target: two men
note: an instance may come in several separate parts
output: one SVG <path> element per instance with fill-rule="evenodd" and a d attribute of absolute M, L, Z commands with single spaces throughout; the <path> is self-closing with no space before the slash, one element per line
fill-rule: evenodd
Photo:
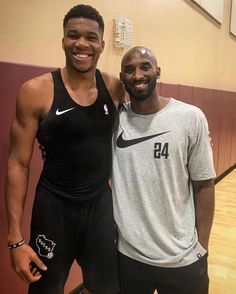
<path fill-rule="evenodd" d="M 8 244 L 14 269 L 25 282 L 30 284 L 29 293 L 62 293 L 72 262 L 76 259 L 82 269 L 85 289 L 85 293 L 118 293 L 116 249 L 111 193 L 108 183 L 110 175 L 111 153 L 111 137 L 116 110 L 124 94 L 119 80 L 95 69 L 104 47 L 103 35 L 104 25 L 102 18 L 94 8 L 86 5 L 77 5 L 68 12 L 64 19 L 64 31 L 63 46 L 66 58 L 66 68 L 33 79 L 25 83 L 19 92 L 16 115 L 12 127 L 6 192 L 9 226 Z M 137 47 L 130 50 L 123 58 L 121 77 L 132 103 L 125 106 L 120 116 L 120 124 L 114 139 L 113 187 L 115 215 L 119 230 L 121 293 L 152 293 L 156 288 L 160 294 L 175 293 L 207 293 L 208 282 L 206 258 L 207 246 L 213 214 L 213 183 L 214 173 L 205 117 L 199 109 L 168 98 L 159 97 L 156 90 L 156 79 L 161 75 L 154 54 L 146 48 Z M 32 218 L 30 246 L 25 244 L 20 226 L 27 189 L 29 166 L 35 139 L 39 140 L 45 160 L 43 169 L 37 188 Z"/>
<path fill-rule="evenodd" d="M 111 137 L 118 106 L 124 95 L 123 87 L 118 79 L 97 70 L 97 62 L 104 48 L 103 32 L 104 24 L 102 17 L 93 7 L 86 5 L 76 5 L 66 15 L 63 22 L 64 34 L 62 43 L 67 63 L 64 68 L 35 78 L 22 85 L 17 100 L 16 116 L 13 122 L 11 132 L 11 142 L 7 173 L 6 198 L 9 227 L 8 242 L 13 267 L 24 282 L 30 283 L 29 294 L 44 293 L 59 294 L 64 292 L 64 287 L 72 262 L 76 259 L 82 269 L 85 289 L 85 293 L 118 293 L 118 286 L 116 233 L 114 224 L 111 191 L 109 184 L 111 164 Z M 21 232 L 21 222 L 27 189 L 30 162 L 34 146 L 35 137 L 39 141 L 44 159 L 44 165 L 36 191 L 31 224 L 31 232 L 30 245 L 26 244 Z"/>
<path fill-rule="evenodd" d="M 142 47 L 134 47 L 125 54 L 122 60 L 120 77 L 130 97 L 130 103 L 124 105 L 119 117 L 119 124 L 115 132 L 113 143 L 113 193 L 114 215 L 118 228 L 119 238 L 118 242 L 121 290 L 121 294 L 150 294 L 157 290 L 159 294 L 208 294 L 207 256 L 208 244 L 214 209 L 214 182 L 215 172 L 213 167 L 212 152 L 209 138 L 207 121 L 200 109 L 171 98 L 165 98 L 158 95 L 156 81 L 161 74 L 154 54 L 149 49 Z"/>

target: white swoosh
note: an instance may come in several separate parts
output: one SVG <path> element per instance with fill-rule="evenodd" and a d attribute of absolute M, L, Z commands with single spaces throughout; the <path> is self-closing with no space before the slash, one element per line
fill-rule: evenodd
<path fill-rule="evenodd" d="M 59 107 L 56 111 L 56 115 L 61 115 L 65 113 L 74 109 L 76 107 L 74 107 L 61 111 L 59 111 Z"/>

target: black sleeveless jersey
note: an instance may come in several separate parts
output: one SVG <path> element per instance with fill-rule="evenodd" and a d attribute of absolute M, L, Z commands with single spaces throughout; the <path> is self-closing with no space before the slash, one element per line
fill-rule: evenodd
<path fill-rule="evenodd" d="M 52 105 L 48 114 L 41 119 L 37 137 L 44 159 L 44 164 L 39 183 L 49 190 L 58 195 L 81 201 L 91 199 L 100 193 L 105 187 L 110 174 L 111 164 L 111 142 L 113 127 L 117 112 L 112 99 L 106 87 L 101 74 L 99 70 L 96 70 L 96 81 L 98 92 L 97 100 L 91 106 L 82 106 L 76 103 L 70 96 L 65 87 L 62 79 L 60 70 L 59 69 L 52 73 L 54 84 L 54 96 Z"/>

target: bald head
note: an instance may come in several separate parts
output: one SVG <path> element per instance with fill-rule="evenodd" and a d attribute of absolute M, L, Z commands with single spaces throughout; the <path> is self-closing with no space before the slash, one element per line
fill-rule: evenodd
<path fill-rule="evenodd" d="M 143 57 L 149 60 L 157 67 L 157 61 L 154 53 L 149 49 L 145 47 L 141 46 L 136 46 L 127 51 L 123 57 L 121 63 L 121 70 L 122 72 L 124 67 L 133 57 L 138 56 Z"/>
<path fill-rule="evenodd" d="M 148 99 L 152 99 L 157 97 L 156 81 L 160 76 L 160 69 L 157 64 L 156 58 L 153 52 L 149 49 L 141 46 L 137 46 L 132 48 L 123 56 L 121 64 L 120 80 L 122 81 L 127 92 L 132 100 L 138 101 L 142 101 Z"/>

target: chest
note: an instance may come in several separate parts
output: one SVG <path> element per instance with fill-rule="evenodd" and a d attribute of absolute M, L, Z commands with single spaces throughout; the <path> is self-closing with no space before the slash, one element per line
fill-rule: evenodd
<path fill-rule="evenodd" d="M 158 116 L 144 119 L 141 117 L 136 118 L 128 117 L 125 115 L 121 115 L 119 124 L 114 137 L 114 145 L 117 156 L 124 161 L 137 160 L 141 163 L 148 162 L 153 162 L 153 164 L 158 165 L 161 163 L 167 165 L 175 160 L 187 163 L 188 151 L 190 144 L 190 139 L 188 129 L 185 124 L 179 122 L 179 120 L 174 118 L 169 119 L 163 118 Z"/>
<path fill-rule="evenodd" d="M 105 135 L 111 132 L 113 127 L 114 122 L 116 115 L 116 111 L 114 106 L 108 103 L 104 102 L 99 102 L 87 107 L 80 106 L 74 103 L 68 104 L 61 104 L 55 105 L 50 111 L 46 117 L 44 117 L 40 123 L 38 134 L 39 141 L 52 141 L 56 143 L 62 141 L 70 142 L 74 142 L 82 139 L 92 137 L 90 136 L 98 137 L 101 135 Z"/>

